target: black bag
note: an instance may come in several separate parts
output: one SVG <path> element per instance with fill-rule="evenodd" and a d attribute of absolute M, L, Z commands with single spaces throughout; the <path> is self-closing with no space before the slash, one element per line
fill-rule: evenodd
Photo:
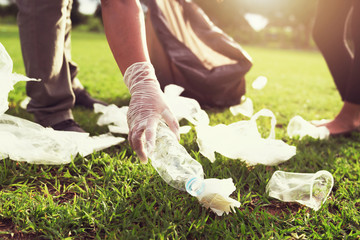
<path fill-rule="evenodd" d="M 234 105 L 239 104 L 241 98 L 245 93 L 245 81 L 244 76 L 250 69 L 252 65 L 250 58 L 240 45 L 213 24 L 202 10 L 194 3 L 188 0 L 148 0 L 148 13 L 146 17 L 146 25 L 147 39 L 150 57 L 155 69 L 157 77 L 162 89 L 169 84 L 175 84 L 183 87 L 185 90 L 182 95 L 196 99 L 203 107 L 228 107 Z"/>

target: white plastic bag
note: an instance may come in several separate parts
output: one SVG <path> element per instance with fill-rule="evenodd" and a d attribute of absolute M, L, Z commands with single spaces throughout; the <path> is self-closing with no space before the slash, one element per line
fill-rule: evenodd
<path fill-rule="evenodd" d="M 271 111 L 267 109 L 263 109 L 257 113 L 248 121 L 241 121 L 227 125 L 221 124 L 214 126 L 200 125 L 196 127 L 197 137 L 197 141 L 201 154 L 208 158 L 211 162 L 215 162 L 215 151 L 226 157 L 234 159 L 241 159 L 250 165 L 262 164 L 267 165 L 275 165 L 280 163 L 286 161 L 296 154 L 296 146 L 291 146 L 280 140 L 275 139 L 275 129 L 276 121 L 275 117 Z M 258 132 L 256 120 L 261 116 L 271 117 L 271 130 L 268 138 L 262 138 L 261 134 Z"/>
<path fill-rule="evenodd" d="M 252 116 L 254 111 L 253 104 L 252 100 L 250 98 L 243 96 L 241 99 L 241 103 L 237 105 L 233 106 L 232 105 L 229 109 L 231 113 L 235 116 L 239 114 L 241 114 L 247 117 L 251 117 Z"/>
<path fill-rule="evenodd" d="M 236 189 L 232 179 L 231 178 L 223 179 L 210 178 L 208 179 L 204 179 L 204 183 L 203 190 L 197 197 L 199 201 L 205 208 L 209 208 L 219 216 L 221 216 L 225 213 L 228 214 L 232 211 L 235 211 L 235 208 L 240 208 L 240 202 L 233 199 L 229 197 Z"/>
<path fill-rule="evenodd" d="M 108 125 L 109 131 L 113 133 L 128 134 L 129 130 L 127 120 L 127 116 L 128 106 L 124 106 L 120 108 L 113 104 L 111 104 L 107 106 L 100 104 L 95 103 L 97 104 L 94 104 L 94 112 L 97 113 L 101 113 L 100 117 L 98 119 L 97 123 L 99 126 Z"/>
<path fill-rule="evenodd" d="M 266 190 L 271 197 L 287 202 L 297 202 L 313 209 L 316 211 L 320 209 L 322 204 L 326 201 L 332 189 L 334 182 L 333 176 L 328 171 L 322 170 L 315 173 L 295 173 L 280 171 L 276 171 L 271 178 L 266 186 Z"/>
<path fill-rule="evenodd" d="M 39 80 L 29 78 L 19 74 L 12 73 L 13 69 L 13 62 L 11 58 L 7 52 L 2 44 L 0 42 L 0 78 L 1 82 L 0 93 L 0 114 L 2 114 L 6 112 L 8 108 L 8 93 L 12 90 L 14 85 L 19 81 L 37 81 Z"/>
<path fill-rule="evenodd" d="M 324 126 L 322 126 L 318 127 L 311 123 L 305 120 L 300 116 L 295 116 L 290 120 L 287 128 L 287 132 L 290 138 L 297 136 L 301 139 L 306 136 L 309 136 L 313 138 L 323 140 L 321 139 L 326 139 L 329 137 L 330 133 L 328 129 Z"/>
<path fill-rule="evenodd" d="M 195 125 L 204 124 L 209 124 L 209 118 L 206 112 L 202 110 L 199 103 L 195 99 L 179 96 L 185 89 L 181 87 L 173 84 L 170 84 L 165 87 L 164 91 L 166 102 L 175 116 L 178 120 L 185 119 L 191 123 Z"/>
<path fill-rule="evenodd" d="M 71 162 L 72 157 L 76 157 L 77 152 L 84 156 L 92 153 L 95 151 L 104 149 L 113 145 L 119 144 L 125 140 L 124 138 L 118 138 L 107 134 L 95 137 L 90 137 L 88 133 L 83 133 L 64 131 L 56 131 L 50 128 L 45 128 L 40 125 L 27 120 L 5 114 L 0 115 L 0 158 L 4 158 L 8 157 L 13 160 L 20 161 L 24 161 L 33 164 L 65 164 Z"/>
<path fill-rule="evenodd" d="M 259 90 L 263 89 L 266 85 L 268 80 L 267 79 L 265 76 L 260 76 L 258 77 L 253 81 L 252 86 L 253 89 Z"/>

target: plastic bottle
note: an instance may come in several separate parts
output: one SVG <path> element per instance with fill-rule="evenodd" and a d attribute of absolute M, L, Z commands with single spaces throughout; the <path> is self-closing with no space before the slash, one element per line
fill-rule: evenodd
<path fill-rule="evenodd" d="M 227 179 L 204 179 L 203 169 L 200 163 L 193 159 L 182 145 L 178 143 L 176 137 L 171 130 L 167 127 L 165 123 L 160 122 L 157 131 L 155 146 L 153 150 L 149 155 L 152 164 L 164 181 L 173 187 L 183 191 L 187 191 L 191 195 L 197 198 L 204 207 L 209 208 L 219 216 L 223 215 L 223 213 L 229 213 L 234 210 L 235 207 L 240 207 L 240 202 L 230 198 L 229 195 L 236 189 L 231 178 Z"/>
<path fill-rule="evenodd" d="M 165 123 L 161 122 L 158 124 L 156 140 L 154 149 L 149 155 L 152 164 L 162 178 L 170 185 L 175 188 L 183 191 L 187 191 L 190 195 L 195 196 L 202 193 L 204 176 L 202 165 L 191 157 L 186 150 L 177 140 L 173 132 L 169 129 Z"/>

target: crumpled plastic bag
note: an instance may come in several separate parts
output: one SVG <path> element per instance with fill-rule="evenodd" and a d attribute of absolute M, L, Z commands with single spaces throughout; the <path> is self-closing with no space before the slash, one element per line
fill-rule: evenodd
<path fill-rule="evenodd" d="M 300 140 L 305 136 L 309 136 L 313 138 L 323 140 L 323 139 L 327 139 L 330 135 L 330 133 L 326 126 L 322 126 L 318 127 L 311 123 L 305 120 L 300 116 L 295 116 L 290 120 L 288 125 L 287 128 L 287 134 L 288 134 L 290 138 L 292 138 L 296 136 L 299 136 Z"/>
<path fill-rule="evenodd" d="M 259 90 L 263 89 L 266 85 L 268 80 L 267 79 L 265 76 L 260 76 L 258 77 L 253 81 L 252 86 L 253 89 Z"/>
<path fill-rule="evenodd" d="M 269 109 L 262 109 L 257 113 L 248 121 L 241 121 L 233 123 L 229 125 L 220 124 L 215 126 L 202 125 L 196 126 L 197 137 L 197 141 L 201 154 L 206 157 L 213 163 L 215 160 L 215 151 L 226 157 L 234 159 L 242 159 L 249 165 L 263 164 L 266 165 L 276 165 L 285 161 L 286 161 L 296 154 L 296 146 L 291 146 L 280 140 L 275 139 L 275 130 L 276 120 L 274 115 Z M 258 132 L 256 120 L 261 116 L 271 117 L 271 130 L 268 138 L 262 138 L 261 134 Z"/>
<path fill-rule="evenodd" d="M 0 77 L 1 81 L 0 94 L 0 114 L 2 114 L 6 112 L 8 108 L 8 94 L 13 88 L 14 84 L 15 84 L 19 81 L 40 81 L 36 79 L 32 79 L 22 75 L 14 73 L 12 73 L 13 69 L 13 62 L 11 58 L 5 49 L 5 48 L 0 42 Z"/>
<path fill-rule="evenodd" d="M 31 80 L 40 81 L 35 79 L 31 79 L 19 74 L 12 73 L 13 64 L 12 60 L 2 44 L 0 43 L 0 110 L 0 159 L 9 158 L 18 161 L 23 161 L 34 164 L 65 164 L 71 162 L 72 157 L 79 153 L 84 156 L 122 142 L 126 140 L 124 138 L 116 137 L 109 134 L 105 134 L 98 136 L 90 137 L 88 133 L 83 133 L 64 131 L 56 131 L 50 128 L 45 128 L 40 125 L 30 121 L 5 114 L 5 112 L 8 108 L 8 93 L 12 90 L 15 83 L 24 80 L 28 81 Z"/>
<path fill-rule="evenodd" d="M 198 102 L 194 99 L 180 96 L 180 94 L 185 90 L 182 87 L 172 84 L 165 86 L 164 90 L 165 98 L 166 102 L 178 121 L 182 119 L 186 119 L 191 123 L 195 125 L 204 124 L 209 124 L 209 118 L 207 113 L 203 110 Z"/>
<path fill-rule="evenodd" d="M 231 113 L 235 116 L 239 114 L 241 114 L 247 117 L 251 117 L 253 115 L 254 109 L 252 100 L 250 98 L 243 96 L 241 99 L 241 103 L 237 105 L 231 106 L 229 109 Z"/>
<path fill-rule="evenodd" d="M 326 201 L 332 189 L 334 182 L 333 176 L 328 171 L 322 170 L 315 173 L 295 173 L 280 171 L 276 171 L 271 178 L 266 186 L 266 190 L 269 194 L 269 196 L 280 200 L 286 202 L 297 202 L 313 209 L 316 211 L 320 209 L 322 204 Z"/>
<path fill-rule="evenodd" d="M 236 189 L 232 179 L 231 178 L 223 179 L 210 178 L 208 179 L 204 179 L 204 189 L 202 193 L 197 197 L 199 201 L 205 208 L 209 208 L 219 216 L 222 216 L 224 213 L 229 214 L 231 211 L 235 211 L 235 208 L 240 208 L 240 202 L 233 199 L 228 196 L 233 193 Z"/>
<path fill-rule="evenodd" d="M 125 141 L 125 139 L 107 134 L 93 137 L 90 137 L 88 133 L 82 133 L 66 131 L 57 131 L 50 128 L 45 128 L 40 125 L 30 121 L 5 114 L 1 114 L 0 117 L 0 159 L 9 157 L 11 159 L 17 161 L 22 161 L 34 164 L 48 164 L 52 165 L 57 164 L 68 164 L 77 153 L 85 156 L 99 150 L 101 150 Z"/>
<path fill-rule="evenodd" d="M 128 106 L 124 106 L 120 108 L 113 104 L 111 104 L 107 106 L 100 104 L 95 103 L 97 104 L 94 104 L 94 112 L 97 113 L 101 113 L 101 114 L 98 119 L 97 123 L 99 126 L 108 125 L 109 131 L 113 133 L 125 134 L 129 134 L 129 130 L 127 120 L 127 116 Z"/>
<path fill-rule="evenodd" d="M 28 105 L 31 99 L 30 97 L 26 96 L 20 103 L 20 107 L 25 110 L 27 109 L 27 105 Z"/>

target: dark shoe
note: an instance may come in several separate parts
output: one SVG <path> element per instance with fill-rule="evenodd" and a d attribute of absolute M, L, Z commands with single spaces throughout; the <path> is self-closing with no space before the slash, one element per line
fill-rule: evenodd
<path fill-rule="evenodd" d="M 104 102 L 94 98 L 90 96 L 90 94 L 84 89 L 80 90 L 76 90 L 74 91 L 75 97 L 75 106 L 81 106 L 92 110 L 94 109 L 93 105 L 96 103 L 101 104 L 107 106 L 108 104 Z"/>
<path fill-rule="evenodd" d="M 86 133 L 85 132 L 73 119 L 68 119 L 56 124 L 55 124 L 51 126 L 54 130 L 65 131 L 70 131 Z"/>

